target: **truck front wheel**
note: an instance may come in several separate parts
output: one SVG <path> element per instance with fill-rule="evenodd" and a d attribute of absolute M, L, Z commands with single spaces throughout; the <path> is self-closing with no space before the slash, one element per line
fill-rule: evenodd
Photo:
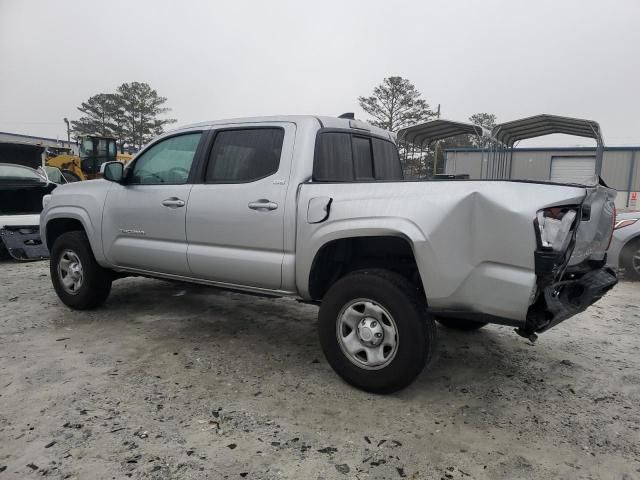
<path fill-rule="evenodd" d="M 321 345 L 328 362 L 343 379 L 358 388 L 375 393 L 390 393 L 401 389 L 410 384 L 423 369 L 430 359 L 436 343 L 436 331 L 433 318 L 426 312 L 426 303 L 421 293 L 413 284 L 403 277 L 387 270 L 372 269 L 356 271 L 340 279 L 329 289 L 322 302 L 319 314 L 319 333 Z"/>
<path fill-rule="evenodd" d="M 50 267 L 50 275 L 55 291 L 64 304 L 72 308 L 81 310 L 90 309 L 100 306 L 107 298 L 110 292 L 112 281 L 112 272 L 100 266 L 96 261 L 85 233 L 81 231 L 72 231 L 60 235 L 55 241 L 51 250 Z"/>

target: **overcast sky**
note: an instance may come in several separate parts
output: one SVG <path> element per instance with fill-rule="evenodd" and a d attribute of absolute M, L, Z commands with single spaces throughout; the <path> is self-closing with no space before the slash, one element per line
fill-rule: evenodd
<path fill-rule="evenodd" d="M 433 108 L 441 104 L 443 118 L 461 120 L 480 110 L 497 114 L 499 122 L 544 112 L 595 119 L 601 124 L 608 145 L 640 145 L 640 0 L 593 0 L 371 1 L 172 1 L 0 0 L 0 131 L 66 138 L 63 117 L 78 118 L 77 106 L 93 94 L 113 91 L 122 82 L 145 81 L 167 98 L 178 125 L 219 118 L 272 114 L 336 114 L 354 110 L 359 118 L 367 118 L 357 105 L 357 96 L 366 95 L 386 76 L 399 75 L 410 79 Z M 575 138 L 573 144 L 589 143 Z"/>

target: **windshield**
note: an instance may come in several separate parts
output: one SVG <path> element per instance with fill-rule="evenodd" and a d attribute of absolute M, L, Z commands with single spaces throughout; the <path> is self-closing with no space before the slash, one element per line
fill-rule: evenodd
<path fill-rule="evenodd" d="M 79 155 L 81 160 L 81 169 L 86 174 L 97 174 L 102 164 L 108 161 L 116 161 L 116 146 L 115 139 L 111 138 L 88 136 L 83 139 L 81 143 Z"/>
<path fill-rule="evenodd" d="M 17 165 L 10 165 L 0 164 L 0 182 L 10 182 L 14 181 L 27 182 L 44 182 L 44 179 L 33 170 L 29 168 Z"/>
<path fill-rule="evenodd" d="M 84 138 L 80 146 L 80 157 L 83 158 L 90 156 L 94 154 L 93 140 L 90 138 Z"/>
<path fill-rule="evenodd" d="M 60 184 L 67 183 L 67 181 L 63 175 L 63 173 L 57 167 L 45 166 L 44 169 L 50 181 Z"/>

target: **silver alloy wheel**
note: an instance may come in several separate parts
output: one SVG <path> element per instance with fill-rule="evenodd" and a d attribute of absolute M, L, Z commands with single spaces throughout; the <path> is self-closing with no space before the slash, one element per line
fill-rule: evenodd
<path fill-rule="evenodd" d="M 385 308 L 370 299 L 359 298 L 350 302 L 344 306 L 337 317 L 336 328 L 337 339 L 341 349 L 347 358 L 354 364 L 363 369 L 376 370 L 384 368 L 394 359 L 397 352 L 399 341 L 398 329 L 394 319 Z"/>
<path fill-rule="evenodd" d="M 62 252 L 58 264 L 58 275 L 64 289 L 68 294 L 76 295 L 83 283 L 83 271 L 82 264 L 77 254 L 71 250 L 67 249 Z"/>

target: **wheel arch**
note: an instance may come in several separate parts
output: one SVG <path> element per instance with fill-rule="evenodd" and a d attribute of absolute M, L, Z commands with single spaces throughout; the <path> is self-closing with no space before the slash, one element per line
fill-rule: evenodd
<path fill-rule="evenodd" d="M 63 217 L 55 218 L 48 221 L 46 227 L 46 244 L 48 249 L 51 250 L 56 239 L 61 236 L 61 235 L 70 231 L 86 231 L 81 221 L 75 218 Z"/>
<path fill-rule="evenodd" d="M 414 250 L 415 246 L 411 238 L 402 232 L 396 230 L 378 231 L 361 230 L 357 232 L 346 232 L 340 236 L 327 238 L 315 249 L 306 280 L 306 288 L 309 299 L 320 301 L 332 284 L 349 273 L 364 268 L 383 268 L 400 274 L 423 290 L 418 264 Z"/>
<path fill-rule="evenodd" d="M 626 240 L 621 249 L 622 250 L 623 250 L 628 247 L 632 244 L 640 241 L 640 232 L 638 232 L 633 235 L 626 239 Z"/>
<path fill-rule="evenodd" d="M 63 209 L 54 207 L 46 213 L 45 221 L 43 224 L 43 235 L 48 249 L 51 250 L 56 239 L 61 235 L 70 231 L 84 231 L 88 239 L 95 257 L 99 263 L 103 263 L 104 258 L 102 254 L 101 241 L 97 238 L 98 232 L 92 222 L 88 213 L 84 209 L 77 207 L 65 208 Z"/>

